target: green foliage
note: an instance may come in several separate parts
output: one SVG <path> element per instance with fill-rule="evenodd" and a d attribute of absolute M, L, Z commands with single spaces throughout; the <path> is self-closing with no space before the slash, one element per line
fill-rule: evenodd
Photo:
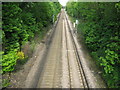
<path fill-rule="evenodd" d="M 2 79 L 2 87 L 5 88 L 3 87 L 8 87 L 10 85 L 10 81 L 7 79 Z"/>
<path fill-rule="evenodd" d="M 18 59 L 20 58 L 18 54 L 16 53 L 21 51 L 21 47 L 25 42 L 30 41 L 35 37 L 35 35 L 41 32 L 43 32 L 42 29 L 43 28 L 49 26 L 51 24 L 53 17 L 52 19 L 53 13 L 55 17 L 54 17 L 55 19 L 57 15 L 60 11 L 61 6 L 58 2 L 52 3 L 54 2 L 3 2 L 2 7 L 2 25 L 3 29 L 2 34 L 2 41 L 3 50 L 4 52 L 3 57 L 1 61 L 2 61 L 3 72 L 9 72 L 14 70 L 14 66 L 16 65 Z"/>
<path fill-rule="evenodd" d="M 17 53 L 14 51 L 9 51 L 9 53 L 5 55 L 2 56 L 2 58 L 3 58 L 1 62 L 2 62 L 2 69 L 3 73 L 6 72 L 13 71 L 14 69 L 15 64 L 16 66 L 16 62 L 18 58 Z"/>
<path fill-rule="evenodd" d="M 68 2 L 67 5 L 66 9 L 68 14 L 73 17 L 77 19 L 79 19 L 78 32 L 82 32 L 84 34 L 85 38 L 85 42 L 93 57 L 96 61 L 101 69 L 102 69 L 104 78 L 106 81 L 108 85 L 108 86 L 113 88 L 116 87 L 120 87 L 120 51 L 120 36 L 119 32 L 120 24 L 120 16 L 119 18 L 120 12 L 120 3 L 118 2 L 89 2 L 85 3 L 77 2 Z"/>

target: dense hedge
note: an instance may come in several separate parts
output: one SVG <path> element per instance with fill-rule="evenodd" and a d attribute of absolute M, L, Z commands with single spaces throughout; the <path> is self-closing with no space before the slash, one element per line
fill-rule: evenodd
<path fill-rule="evenodd" d="M 17 61 L 20 58 L 24 58 L 24 54 L 25 53 L 21 52 L 21 45 L 22 45 L 26 42 L 32 40 L 30 39 L 34 38 L 35 34 L 38 33 L 42 32 L 42 28 L 45 27 L 46 27 L 52 23 L 53 23 L 53 14 L 54 16 L 54 20 L 56 20 L 56 17 L 59 12 L 60 12 L 61 6 L 58 2 L 22 2 L 6 2 L 2 3 L 2 30 L 3 28 L 2 37 L 2 41 L 3 51 L 0 53 L 3 54 L 2 63 L 2 73 L 7 72 L 13 71 Z"/>
<path fill-rule="evenodd" d="M 82 32 L 83 33 L 85 38 L 85 42 L 90 52 L 94 59 L 102 70 L 103 72 L 103 76 L 107 83 L 109 87 L 120 87 L 120 32 L 119 34 L 120 26 L 120 2 L 88 2 L 84 3 L 80 2 L 68 2 L 67 5 L 66 9 L 68 14 L 72 17 L 76 19 L 79 19 L 78 32 Z"/>

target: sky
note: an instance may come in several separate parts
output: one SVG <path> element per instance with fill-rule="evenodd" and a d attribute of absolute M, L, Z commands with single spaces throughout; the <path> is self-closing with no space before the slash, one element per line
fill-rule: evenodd
<path fill-rule="evenodd" d="M 68 1 L 69 0 L 58 0 L 62 6 L 65 6 Z"/>

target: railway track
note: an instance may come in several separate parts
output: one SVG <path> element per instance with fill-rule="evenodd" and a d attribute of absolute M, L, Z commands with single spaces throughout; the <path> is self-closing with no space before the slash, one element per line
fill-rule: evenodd
<path fill-rule="evenodd" d="M 64 53 L 66 49 L 66 55 L 67 59 L 66 61 L 68 62 L 66 68 L 68 68 L 68 71 L 66 70 L 68 73 L 67 75 L 69 75 L 68 82 L 69 84 L 68 85 L 64 83 L 63 86 L 63 87 L 72 88 L 89 88 L 87 80 L 83 69 L 82 65 L 80 61 L 80 57 L 79 57 L 77 48 L 75 43 L 74 40 L 72 32 L 70 29 L 70 28 L 67 16 L 66 15 L 64 11 L 63 28 L 64 26 L 63 33 L 63 47 L 64 45 L 66 46 L 62 48 L 64 48 L 63 51 Z M 65 58 L 64 56 L 63 61 Z M 64 61 L 63 64 L 65 63 Z"/>
<path fill-rule="evenodd" d="M 44 60 L 41 60 L 45 62 L 44 66 L 40 68 L 42 69 L 42 71 L 40 76 L 39 79 L 37 86 L 37 88 L 60 88 L 61 86 L 60 82 L 61 80 L 60 81 L 61 73 L 61 45 L 62 47 L 61 42 L 62 41 L 61 38 L 62 34 L 60 29 L 61 25 L 61 13 L 60 16 L 58 20 L 58 21 L 54 27 L 55 27 L 54 34 L 51 35 L 53 35 L 50 41 L 51 43 L 47 45 L 47 49 L 48 47 L 46 54 L 47 52 L 46 56 L 43 57 L 45 57 Z"/>
<path fill-rule="evenodd" d="M 78 53 L 75 42 L 73 37 L 72 32 L 70 29 L 69 23 L 68 20 L 67 15 L 66 15 L 64 10 L 63 9 L 58 20 L 58 24 L 57 22 L 55 27 L 54 34 L 52 34 L 51 43 L 49 44 L 48 42 L 46 53 L 43 60 L 41 60 L 41 62 L 37 71 L 41 73 L 38 73 L 37 77 L 33 77 L 36 78 L 36 82 L 34 83 L 31 82 L 31 85 L 38 88 L 88 88 L 88 84 L 85 76 L 84 71 L 82 67 Z"/>

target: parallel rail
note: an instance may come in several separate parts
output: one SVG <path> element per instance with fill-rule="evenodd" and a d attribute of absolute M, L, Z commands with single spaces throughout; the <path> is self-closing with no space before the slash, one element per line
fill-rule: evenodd
<path fill-rule="evenodd" d="M 65 13 L 66 22 L 67 20 L 67 25 L 69 29 L 72 40 L 74 49 L 75 51 L 75 53 L 79 67 L 79 69 L 81 76 L 84 88 L 89 88 L 89 84 L 88 84 L 87 80 L 84 69 L 83 68 L 82 62 L 81 62 L 78 50 L 75 42 L 74 39 L 70 26 L 69 21 L 68 23 L 68 19 Z M 66 29 L 65 32 L 66 34 Z M 67 39 L 67 36 L 66 37 Z M 67 41 L 66 40 L 66 42 L 67 42 Z M 67 48 L 67 45 L 66 46 Z M 69 65 L 69 64 L 68 63 L 68 65 Z"/>
<path fill-rule="evenodd" d="M 66 30 L 66 26 L 64 25 L 65 30 L 65 34 L 66 44 L 66 49 L 68 50 L 67 37 L 67 35 L 66 32 L 67 34 Z M 70 77 L 70 70 L 69 67 L 70 69 L 69 57 L 68 59 L 69 56 L 67 51 L 67 55 L 68 65 L 68 72 Z M 70 88 L 71 86 L 71 78 L 69 78 Z"/>

